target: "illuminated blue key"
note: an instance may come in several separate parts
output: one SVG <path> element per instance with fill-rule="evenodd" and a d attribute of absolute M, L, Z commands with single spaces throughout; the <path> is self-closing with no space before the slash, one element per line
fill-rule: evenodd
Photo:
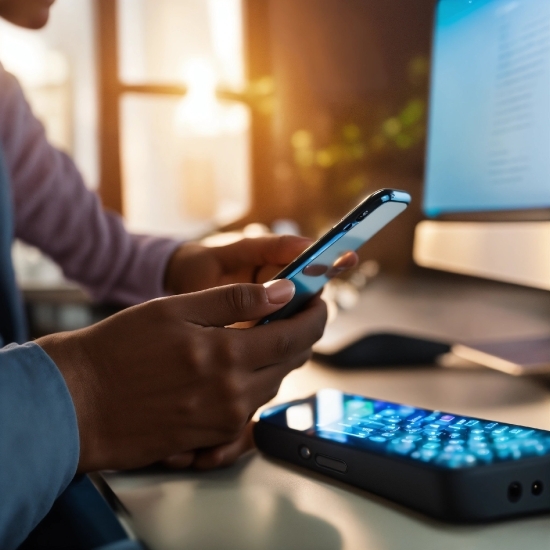
<path fill-rule="evenodd" d="M 445 447 L 444 446 L 444 451 L 448 453 L 459 453 L 463 451 L 464 451 L 464 447 L 460 445 L 449 445 Z"/>
<path fill-rule="evenodd" d="M 385 424 L 384 423 L 371 420 L 366 420 L 360 423 L 363 426 L 381 428 L 385 428 Z"/>
<path fill-rule="evenodd" d="M 408 436 L 403 437 L 400 441 L 404 443 L 412 443 L 420 440 L 423 438 L 420 436 L 410 435 L 406 435 Z"/>
<path fill-rule="evenodd" d="M 506 426 L 502 426 L 498 428 L 493 430 L 492 433 L 494 435 L 499 435 L 504 433 L 510 427 Z"/>
<path fill-rule="evenodd" d="M 436 459 L 436 463 L 447 466 L 453 468 L 470 467 L 476 465 L 477 461 L 475 455 L 467 453 L 465 454 L 455 454 L 445 453 Z"/>
<path fill-rule="evenodd" d="M 413 434 L 417 433 L 422 432 L 422 428 L 418 428 L 420 427 L 416 428 L 405 428 L 405 431 L 410 434 Z"/>
<path fill-rule="evenodd" d="M 453 424 L 455 425 L 450 425 L 445 428 L 450 431 L 451 430 L 455 432 L 459 432 L 465 430 L 465 427 L 461 425 Z"/>
<path fill-rule="evenodd" d="M 493 458 L 493 454 L 490 450 L 486 448 L 482 448 L 478 449 L 477 448 L 473 450 L 472 451 L 479 460 L 483 462 L 488 463 L 492 462 Z"/>
<path fill-rule="evenodd" d="M 426 462 L 428 462 L 437 455 L 437 451 L 431 450 L 421 449 L 423 450 L 413 452 L 410 456 L 413 458 Z"/>
<path fill-rule="evenodd" d="M 402 444 L 400 445 L 396 445 L 391 448 L 391 450 L 399 454 L 406 455 L 408 454 L 415 449 L 415 445 L 408 445 Z"/>

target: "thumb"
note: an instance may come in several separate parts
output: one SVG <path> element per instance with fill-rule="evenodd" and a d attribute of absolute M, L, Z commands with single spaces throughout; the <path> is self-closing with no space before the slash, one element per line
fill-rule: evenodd
<path fill-rule="evenodd" d="M 203 326 L 212 326 L 221 327 L 240 322 L 256 320 L 276 311 L 289 302 L 295 294 L 295 287 L 293 283 L 285 278 L 261 284 L 236 284 L 224 286 L 185 295 L 177 298 L 185 303 L 185 314 L 187 320 Z"/>

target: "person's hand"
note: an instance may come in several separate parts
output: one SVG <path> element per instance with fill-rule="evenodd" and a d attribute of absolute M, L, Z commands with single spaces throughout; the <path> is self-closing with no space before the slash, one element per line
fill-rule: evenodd
<path fill-rule="evenodd" d="M 215 468 L 226 467 L 233 464 L 244 454 L 253 449 L 255 446 L 253 435 L 253 430 L 255 422 L 251 421 L 246 426 L 238 437 L 233 441 L 229 443 L 209 448 L 199 449 L 181 454 L 172 456 L 162 462 L 164 465 L 172 469 L 185 469 L 189 467 L 200 470 L 207 470 Z"/>
<path fill-rule="evenodd" d="M 185 243 L 176 250 L 168 262 L 165 278 L 165 291 L 175 294 L 182 294 L 229 284 L 250 282 L 255 283 L 263 283 L 271 278 L 312 244 L 312 240 L 302 237 L 273 235 L 256 238 L 246 238 L 226 246 L 208 247 L 193 243 Z"/>
<path fill-rule="evenodd" d="M 211 465 L 208 459 L 224 445 L 235 446 L 249 420 L 257 408 L 274 397 L 284 376 L 309 358 L 311 345 L 321 337 L 326 319 L 326 308 L 320 299 L 313 300 L 306 309 L 291 318 L 266 325 L 243 329 L 225 328 L 231 324 L 260 318 L 279 309 L 293 297 L 294 289 L 292 282 L 281 280 L 264 285 L 241 284 L 151 301 L 125 310 L 93 326 L 77 331 L 48 336 L 36 341 L 55 362 L 63 375 L 75 405 L 80 439 L 79 471 L 134 468 L 192 451 L 198 467 Z"/>

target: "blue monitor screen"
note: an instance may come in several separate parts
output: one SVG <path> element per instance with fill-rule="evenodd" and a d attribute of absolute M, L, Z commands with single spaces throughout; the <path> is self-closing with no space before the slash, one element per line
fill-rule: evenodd
<path fill-rule="evenodd" d="M 433 50 L 432 73 L 424 211 L 430 218 L 447 213 L 504 211 L 550 208 L 550 0 L 441 0 L 437 6 Z"/>

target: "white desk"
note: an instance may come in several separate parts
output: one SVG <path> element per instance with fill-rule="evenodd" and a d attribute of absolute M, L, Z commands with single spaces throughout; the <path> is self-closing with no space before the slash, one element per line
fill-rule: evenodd
<path fill-rule="evenodd" d="M 232 468 L 211 472 L 108 474 L 105 479 L 128 511 L 133 529 L 153 550 L 183 549 L 202 550 L 264 550 L 402 550 L 550 550 L 550 515 L 479 526 L 454 526 L 436 522 L 368 493 L 304 470 L 253 453 Z M 550 430 L 550 386 L 482 369 L 457 369 L 431 368 L 339 371 L 311 362 L 286 378 L 277 397 L 278 402 L 305 396 L 325 386 L 409 404 L 526 425 Z M 329 330 L 329 338 L 352 320 L 356 329 L 357 314 L 349 314 Z M 532 330 L 539 331 L 550 326 L 545 308 L 544 315 L 537 314 Z M 510 330 L 515 323 L 512 318 L 501 330 Z M 517 310 L 517 304 L 512 299 L 510 312 Z M 472 322 L 479 324 L 483 321 L 476 315 Z M 391 320 L 386 318 L 384 322 L 387 327 Z"/>

